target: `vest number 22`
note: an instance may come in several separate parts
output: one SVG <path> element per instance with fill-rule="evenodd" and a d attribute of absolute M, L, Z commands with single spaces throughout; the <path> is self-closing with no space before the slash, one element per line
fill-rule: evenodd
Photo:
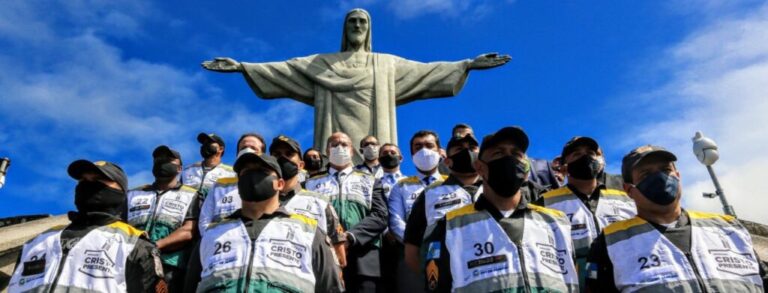
<path fill-rule="evenodd" d="M 657 267 L 661 265 L 658 255 L 652 254 L 648 257 L 642 257 L 638 258 L 638 263 L 640 263 L 641 264 L 640 269 L 643 270 L 648 269 L 652 267 Z"/>
<path fill-rule="evenodd" d="M 484 254 L 492 254 L 494 251 L 494 246 L 492 242 L 486 242 L 482 244 L 480 243 L 476 243 L 473 245 L 476 251 L 475 251 L 474 255 L 476 256 L 480 256 Z"/>

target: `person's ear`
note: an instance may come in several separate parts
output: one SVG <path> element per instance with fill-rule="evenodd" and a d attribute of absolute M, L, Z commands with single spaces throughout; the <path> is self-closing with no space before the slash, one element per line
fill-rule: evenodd
<path fill-rule="evenodd" d="M 478 159 L 474 161 L 474 167 L 478 175 L 482 177 L 487 177 L 487 168 L 486 164 L 479 159 Z"/>
<path fill-rule="evenodd" d="M 632 188 L 632 186 L 631 185 L 627 183 L 623 183 L 623 190 L 629 195 Z"/>
<path fill-rule="evenodd" d="M 452 162 L 453 163 L 450 157 L 444 157 L 443 159 L 443 163 L 449 168 L 453 167 L 452 166 Z"/>
<path fill-rule="evenodd" d="M 281 178 L 280 178 L 276 181 L 277 183 L 276 190 L 283 190 L 283 189 L 285 186 L 285 180 Z"/>
<path fill-rule="evenodd" d="M 299 169 L 303 170 L 305 166 L 305 162 L 303 160 L 299 160 L 298 164 L 297 164 L 299 168 Z"/>

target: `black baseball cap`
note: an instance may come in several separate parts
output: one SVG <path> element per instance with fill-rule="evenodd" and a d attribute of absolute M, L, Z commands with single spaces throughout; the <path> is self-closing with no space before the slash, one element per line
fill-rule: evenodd
<path fill-rule="evenodd" d="M 214 133 L 213 133 L 208 134 L 200 132 L 197 137 L 197 141 L 202 144 L 210 143 L 215 142 L 219 144 L 219 145 L 223 147 L 225 146 L 225 144 L 222 138 Z"/>
<path fill-rule="evenodd" d="M 664 148 L 659 146 L 645 145 L 635 148 L 622 158 L 622 177 L 624 182 L 631 183 L 632 181 L 632 170 L 644 159 L 650 156 L 659 156 L 664 159 L 671 162 L 678 161 L 675 155 Z"/>
<path fill-rule="evenodd" d="M 523 129 L 517 126 L 510 126 L 499 129 L 496 133 L 484 137 L 482 144 L 480 148 L 478 156 L 481 156 L 484 151 L 490 147 L 497 145 L 502 142 L 507 141 L 512 141 L 523 153 L 527 152 L 529 144 L 529 139 L 523 130 Z"/>
<path fill-rule="evenodd" d="M 163 158 L 165 157 L 166 158 L 179 159 L 181 164 L 181 156 L 179 152 L 165 145 L 161 145 L 157 147 L 153 151 L 152 155 L 153 159 Z"/>
<path fill-rule="evenodd" d="M 578 147 L 584 145 L 596 152 L 600 149 L 599 145 L 596 140 L 589 137 L 583 136 L 575 136 L 570 139 L 564 146 L 561 153 L 561 160 L 563 160 Z"/>
<path fill-rule="evenodd" d="M 100 173 L 109 179 L 118 183 L 125 193 L 128 191 L 127 177 L 122 169 L 117 165 L 109 162 L 101 161 L 92 162 L 87 160 L 81 159 L 73 162 L 69 165 L 67 171 L 70 177 L 76 180 L 81 180 L 84 173 L 91 172 Z"/>
<path fill-rule="evenodd" d="M 247 163 L 252 162 L 256 163 L 262 166 L 272 170 L 277 174 L 279 178 L 282 178 L 282 174 L 280 166 L 278 163 L 276 158 L 270 155 L 266 154 L 258 155 L 255 150 L 249 148 L 245 148 L 239 152 L 236 160 L 233 167 L 234 171 L 239 174 L 242 169 Z"/>
<path fill-rule="evenodd" d="M 452 147 L 456 146 L 460 146 L 464 142 L 468 142 L 470 146 L 479 146 L 479 142 L 476 139 L 472 134 L 467 134 L 463 136 L 453 136 L 448 143 L 447 146 L 446 150 L 450 150 Z"/>
<path fill-rule="evenodd" d="M 291 138 L 285 135 L 279 135 L 273 139 L 271 144 L 269 148 L 269 152 L 272 153 L 275 147 L 278 145 L 282 144 L 287 145 L 293 150 L 300 155 L 302 154 L 299 143 Z"/>

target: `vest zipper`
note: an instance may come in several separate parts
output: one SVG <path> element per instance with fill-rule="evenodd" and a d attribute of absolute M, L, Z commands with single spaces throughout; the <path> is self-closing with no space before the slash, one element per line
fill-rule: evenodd
<path fill-rule="evenodd" d="M 61 274 L 62 274 L 67 257 L 72 248 L 71 248 L 62 254 L 61 260 L 58 265 L 57 272 L 54 278 L 49 291 L 47 292 L 54 292 Z"/>
<path fill-rule="evenodd" d="M 251 254 L 249 258 L 248 265 L 246 272 L 245 280 L 246 284 L 245 285 L 245 290 L 242 292 L 249 292 L 250 282 L 250 277 L 252 272 L 253 260 L 255 256 L 256 240 L 258 239 L 252 239 L 251 242 Z"/>
<path fill-rule="evenodd" d="M 705 287 L 705 285 L 701 276 L 699 270 L 695 261 L 694 261 L 690 252 L 686 252 L 685 255 L 688 261 L 691 265 L 693 270 L 699 286 L 703 293 L 704 292 L 708 292 L 707 287 Z"/>
<path fill-rule="evenodd" d="M 523 253 L 522 243 L 518 244 L 520 245 L 516 245 L 517 247 L 518 253 L 520 260 L 521 270 L 523 275 L 525 292 L 530 292 L 530 286 L 528 277 L 527 268 L 525 264 L 524 251 Z"/>
<path fill-rule="evenodd" d="M 157 218 L 156 212 L 159 204 L 160 198 L 165 192 L 161 193 L 159 193 L 155 191 L 155 198 L 153 207 L 152 211 L 150 215 L 150 220 L 145 230 L 150 236 L 152 235 L 152 231 L 151 231 Z"/>

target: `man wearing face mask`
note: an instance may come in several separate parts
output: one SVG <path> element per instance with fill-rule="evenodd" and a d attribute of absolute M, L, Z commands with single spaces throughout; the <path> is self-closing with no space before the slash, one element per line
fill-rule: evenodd
<path fill-rule="evenodd" d="M 202 206 L 209 191 L 217 179 L 225 177 L 234 177 L 235 175 L 231 166 L 222 163 L 221 160 L 225 150 L 225 145 L 223 139 L 215 134 L 198 133 L 197 140 L 201 145 L 200 152 L 203 160 L 185 168 L 181 174 L 181 181 L 183 185 L 190 186 L 198 190 L 199 196 L 199 206 Z"/>
<path fill-rule="evenodd" d="M 383 172 L 382 177 L 378 179 L 381 183 L 384 190 L 385 199 L 388 199 L 392 186 L 405 176 L 400 172 L 400 165 L 403 158 L 400 149 L 396 144 L 386 143 L 380 147 L 379 159 Z"/>
<path fill-rule="evenodd" d="M 194 188 L 182 185 L 179 181 L 177 176 L 181 170 L 182 163 L 180 154 L 164 145 L 160 145 L 152 152 L 153 162 L 152 172 L 155 178 L 155 182 L 130 190 L 127 194 L 128 213 L 127 218 L 129 224 L 148 233 L 150 240 L 156 244 L 161 253 L 166 282 L 171 292 L 181 292 L 183 287 L 184 275 L 192 241 L 196 234 L 198 211 L 196 207 L 198 193 Z"/>
<path fill-rule="evenodd" d="M 364 162 L 356 166 L 355 170 L 361 171 L 373 175 L 377 180 L 383 176 L 383 171 L 379 161 L 379 154 L 380 148 L 378 140 L 375 136 L 370 135 L 363 138 L 360 142 L 360 151 L 363 155 Z"/>
<path fill-rule="evenodd" d="M 184 292 L 339 292 L 343 289 L 338 276 L 338 270 L 324 233 L 318 228 L 315 220 L 301 215 L 292 213 L 281 207 L 278 196 L 285 184 L 279 164 L 275 158 L 266 154 L 260 155 L 250 148 L 246 148 L 239 152 L 234 168 L 238 175 L 238 188 L 243 207 L 221 221 L 210 225 L 199 245 L 194 251 L 186 281 Z"/>
<path fill-rule="evenodd" d="M 302 168 L 304 163 L 300 157 L 301 151 L 298 142 L 284 135 L 280 135 L 274 138 L 269 148 L 270 155 L 276 158 L 280 166 L 283 177 L 285 181 L 285 186 L 281 191 L 279 199 L 281 204 L 287 211 L 305 216 L 316 220 L 321 231 L 327 234 L 331 242 L 340 265 L 342 267 L 346 267 L 346 257 L 344 247 L 344 243 L 346 240 L 340 221 L 327 196 L 314 192 L 309 191 L 302 188 L 299 182 L 299 172 Z"/>
<path fill-rule="evenodd" d="M 675 155 L 661 147 L 646 145 L 633 150 L 622 159 L 622 174 L 625 190 L 636 203 L 638 215 L 632 219 L 620 221 L 607 226 L 594 242 L 588 258 L 589 266 L 587 281 L 588 292 L 612 292 L 627 291 L 660 292 L 763 292 L 768 281 L 766 270 L 754 251 L 750 235 L 737 219 L 731 216 L 686 210 L 681 208 L 681 177 L 674 163 L 677 159 Z"/>
<path fill-rule="evenodd" d="M 402 160 L 402 156 L 398 146 L 390 143 L 386 143 L 381 146 L 379 154 L 379 161 L 382 167 L 383 172 L 383 176 L 377 180 L 376 186 L 380 186 L 383 190 L 385 200 L 388 199 L 392 186 L 404 177 L 400 171 L 400 165 Z M 399 249 L 400 244 L 392 234 L 385 230 L 384 234 L 380 257 L 381 261 L 381 270 L 384 272 L 393 272 L 397 271 Z M 397 289 L 396 274 L 382 274 L 382 282 L 384 292 L 395 292 Z"/>
<path fill-rule="evenodd" d="M 338 214 L 345 231 L 347 251 L 347 265 L 344 269 L 344 278 L 347 289 L 351 292 L 376 292 L 381 274 L 379 263 L 380 235 L 386 229 L 388 213 L 382 187 L 374 188 L 374 177 L 369 174 L 353 170 L 352 155 L 354 151 L 352 142 L 346 133 L 336 132 L 327 139 L 327 152 L 329 153 L 330 167 L 327 174 L 314 177 L 309 179 L 305 185 L 308 190 L 320 193 L 330 198 L 334 209 Z"/>
<path fill-rule="evenodd" d="M 397 285 L 400 292 L 410 292 L 421 287 L 421 282 L 417 275 L 406 268 L 403 242 L 407 219 L 411 212 L 413 204 L 419 194 L 430 184 L 440 184 L 444 179 L 438 171 L 438 164 L 440 159 L 439 150 L 439 138 L 436 133 L 428 130 L 422 130 L 415 133 L 410 140 L 410 148 L 412 155 L 412 159 L 418 171 L 417 175 L 404 178 L 392 186 L 388 199 L 389 217 L 389 234 L 397 240 Z"/>
<path fill-rule="evenodd" d="M 164 279 L 159 250 L 146 238 L 145 233 L 120 220 L 119 216 L 125 209 L 127 179 L 121 168 L 111 163 L 102 161 L 92 162 L 85 160 L 76 160 L 68 166 L 68 174 L 78 182 L 75 191 L 75 205 L 78 211 L 69 213 L 70 225 L 51 228 L 24 244 L 8 287 L 8 292 L 168 292 Z"/>
<path fill-rule="evenodd" d="M 604 170 L 604 163 L 602 152 L 597 142 L 591 138 L 582 136 L 573 138 L 566 143 L 561 154 L 561 158 L 564 163 L 561 169 L 565 171 L 568 181 L 566 186 L 545 193 L 540 200 L 542 206 L 558 210 L 568 215 L 571 222 L 571 236 L 574 242 L 582 292 L 585 288 L 586 266 L 586 259 L 592 242 L 602 230 L 611 223 L 632 218 L 636 215 L 635 202 L 622 190 L 611 189 L 600 183 L 597 176 Z"/>
<path fill-rule="evenodd" d="M 474 168 L 474 163 L 477 158 L 479 144 L 472 134 L 468 134 L 462 137 L 458 136 L 452 137 L 447 146 L 448 156 L 445 160 L 446 165 L 451 169 L 451 174 L 442 184 L 433 184 L 420 193 L 414 202 L 412 212 L 409 217 L 405 233 L 405 259 L 412 272 L 420 271 L 419 267 L 420 257 L 419 251 L 426 231 L 430 230 L 438 220 L 442 218 L 447 212 L 474 202 L 479 194 L 482 193 L 482 180 Z M 423 280 L 421 280 L 420 287 L 423 287 Z"/>
<path fill-rule="evenodd" d="M 578 292 L 578 278 L 575 271 L 569 221 L 564 213 L 528 203 L 520 189 L 528 174 L 528 163 L 524 156 L 529 144 L 527 135 L 519 127 L 505 127 L 484 139 L 474 168 L 483 179 L 483 192 L 475 203 L 448 212 L 445 217 L 438 221 L 432 233 L 425 238 L 424 244 L 427 248 L 425 270 L 427 290 L 437 292 Z"/>
<path fill-rule="evenodd" d="M 311 149 L 307 149 L 303 155 L 303 159 L 307 173 L 307 179 L 327 172 L 326 164 L 327 160 L 321 153 L 320 151 L 314 148 L 309 148 Z"/>
<path fill-rule="evenodd" d="M 237 177 L 233 175 L 218 178 L 210 189 L 209 194 L 203 202 L 200 211 L 198 226 L 201 235 L 206 230 L 208 225 L 216 222 L 226 217 L 242 206 L 237 193 Z M 251 132 L 240 136 L 237 143 L 237 149 L 238 153 L 244 149 L 248 148 L 259 154 L 266 152 L 266 145 L 263 137 L 259 134 Z"/>

